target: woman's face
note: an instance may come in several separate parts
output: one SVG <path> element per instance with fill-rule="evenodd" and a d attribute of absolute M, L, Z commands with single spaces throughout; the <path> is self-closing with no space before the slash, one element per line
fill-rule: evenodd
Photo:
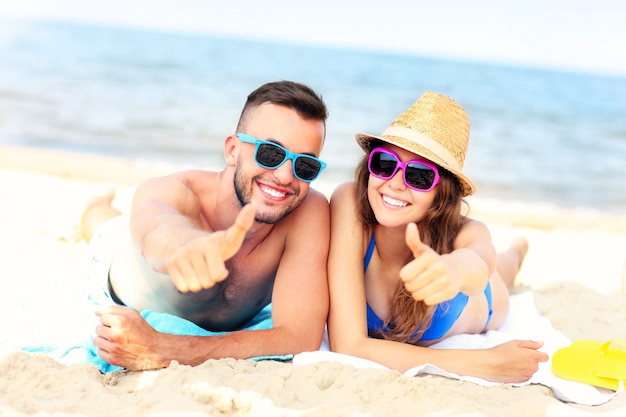
<path fill-rule="evenodd" d="M 385 180 L 370 174 L 368 186 L 368 199 L 378 222 L 382 225 L 388 227 L 402 227 L 411 222 L 419 222 L 433 203 L 437 190 L 436 185 L 431 191 L 425 192 L 417 191 L 407 186 L 404 182 L 404 171 L 399 169 L 392 178 Z M 390 144 L 384 144 L 383 147 L 396 153 L 403 162 L 414 160 L 431 162 L 411 152 Z"/>

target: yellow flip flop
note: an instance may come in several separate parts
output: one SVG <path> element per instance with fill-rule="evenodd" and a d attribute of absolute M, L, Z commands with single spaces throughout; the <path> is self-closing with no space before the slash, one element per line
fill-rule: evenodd
<path fill-rule="evenodd" d="M 552 357 L 552 370 L 555 375 L 562 378 L 612 390 L 617 392 L 621 383 L 622 387 L 626 381 L 626 341 L 614 340 L 606 342 L 601 342 L 589 340 L 574 341 L 571 346 L 559 349 Z"/>

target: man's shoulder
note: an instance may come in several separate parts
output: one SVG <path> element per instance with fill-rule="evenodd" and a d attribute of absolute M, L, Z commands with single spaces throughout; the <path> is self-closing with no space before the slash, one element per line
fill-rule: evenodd
<path fill-rule="evenodd" d="M 202 200 L 210 196 L 218 189 L 220 176 L 218 172 L 198 169 L 192 169 L 173 172 L 159 177 L 148 178 L 139 185 L 134 196 L 141 196 L 146 199 L 165 198 L 171 201 L 176 200 L 189 202 L 191 198 L 197 198 L 203 196 Z"/>
<path fill-rule="evenodd" d="M 319 191 L 314 189 L 309 189 L 306 198 L 302 202 L 296 211 L 301 212 L 327 210 L 329 206 L 329 201 L 326 195 Z"/>
<path fill-rule="evenodd" d="M 188 169 L 186 170 L 182 170 L 174 172 L 166 176 L 167 177 L 175 178 L 179 179 L 198 180 L 202 180 L 208 178 L 215 178 L 219 177 L 219 171 L 214 171 L 202 169 Z"/>
<path fill-rule="evenodd" d="M 288 231 L 295 227 L 299 227 L 304 224 L 313 225 L 319 222 L 326 222 L 329 217 L 329 202 L 326 196 L 322 193 L 316 190 L 310 189 L 307 194 L 304 200 L 300 203 L 298 207 L 280 222 L 281 226 L 285 227 Z"/>
<path fill-rule="evenodd" d="M 328 197 L 324 193 L 319 190 L 312 188 L 310 188 L 307 194 L 307 199 L 311 199 L 315 201 L 320 201 L 328 203 Z"/>
<path fill-rule="evenodd" d="M 189 169 L 174 172 L 164 177 L 167 179 L 180 181 L 193 191 L 200 191 L 205 192 L 209 189 L 214 189 L 219 186 L 220 172 L 201 169 Z"/>

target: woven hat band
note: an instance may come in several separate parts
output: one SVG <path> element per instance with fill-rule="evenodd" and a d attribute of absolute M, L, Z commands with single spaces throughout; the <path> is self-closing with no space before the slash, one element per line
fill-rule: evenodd
<path fill-rule="evenodd" d="M 398 126 L 388 126 L 381 136 L 394 136 L 407 139 L 430 150 L 440 158 L 451 168 L 455 170 L 461 171 L 462 169 L 457 160 L 449 151 L 438 142 L 427 136 L 415 130 Z"/>

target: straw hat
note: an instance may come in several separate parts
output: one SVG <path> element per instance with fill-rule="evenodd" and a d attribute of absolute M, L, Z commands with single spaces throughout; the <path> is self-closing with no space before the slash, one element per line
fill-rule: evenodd
<path fill-rule="evenodd" d="M 376 136 L 364 133 L 356 133 L 357 142 L 365 152 L 369 153 L 378 140 L 396 145 L 431 161 L 455 175 L 461 184 L 463 196 L 468 196 L 476 192 L 476 187 L 474 183 L 469 177 L 462 173 L 463 166 L 469 142 L 470 124 L 468 115 L 457 102 L 442 94 L 427 91 L 408 109 L 397 117 L 380 136 Z"/>

